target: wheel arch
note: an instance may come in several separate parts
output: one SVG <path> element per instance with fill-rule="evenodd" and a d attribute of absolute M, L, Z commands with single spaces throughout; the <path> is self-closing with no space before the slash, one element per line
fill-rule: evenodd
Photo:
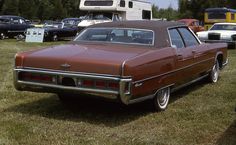
<path fill-rule="evenodd" d="M 223 68 L 223 58 L 224 60 L 223 53 L 221 52 L 219 52 L 216 54 L 215 61 L 218 61 L 220 68 Z"/>

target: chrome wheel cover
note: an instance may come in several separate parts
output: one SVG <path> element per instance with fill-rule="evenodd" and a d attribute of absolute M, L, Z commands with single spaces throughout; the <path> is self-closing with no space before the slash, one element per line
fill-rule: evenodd
<path fill-rule="evenodd" d="M 219 75 L 219 66 L 218 62 L 216 62 L 212 69 L 212 82 L 216 83 L 218 81 Z"/>
<path fill-rule="evenodd" d="M 165 109 L 167 106 L 169 101 L 170 93 L 170 88 L 166 88 L 162 89 L 158 92 L 157 97 L 157 102 L 158 104 L 161 109 Z"/>

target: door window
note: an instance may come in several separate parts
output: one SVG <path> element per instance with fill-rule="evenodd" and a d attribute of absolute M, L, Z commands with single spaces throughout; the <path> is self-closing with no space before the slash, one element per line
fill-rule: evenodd
<path fill-rule="evenodd" d="M 184 46 L 183 40 L 182 39 L 178 31 L 176 30 L 178 29 L 170 29 L 169 32 L 170 37 L 172 46 L 178 48 L 183 48 Z"/>
<path fill-rule="evenodd" d="M 178 28 L 179 31 L 181 35 L 182 36 L 186 46 L 187 47 L 198 45 L 199 43 L 194 35 L 186 28 Z"/>

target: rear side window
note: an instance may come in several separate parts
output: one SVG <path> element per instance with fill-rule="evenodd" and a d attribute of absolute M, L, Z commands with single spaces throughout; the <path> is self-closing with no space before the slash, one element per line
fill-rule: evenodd
<path fill-rule="evenodd" d="M 169 32 L 170 37 L 172 46 L 176 47 L 177 48 L 183 48 L 184 46 L 183 40 L 182 39 L 179 33 L 176 29 L 170 29 Z"/>
<path fill-rule="evenodd" d="M 179 31 L 184 40 L 186 47 L 194 46 L 199 44 L 199 43 L 193 34 L 186 28 L 178 28 Z"/>

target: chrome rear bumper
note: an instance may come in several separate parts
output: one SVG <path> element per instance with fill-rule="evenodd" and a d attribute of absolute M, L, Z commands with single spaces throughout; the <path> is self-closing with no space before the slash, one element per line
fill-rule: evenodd
<path fill-rule="evenodd" d="M 17 90 L 24 91 L 42 92 L 59 93 L 63 92 L 83 94 L 90 94 L 98 96 L 109 99 L 119 99 L 125 104 L 129 104 L 129 102 L 131 98 L 131 88 L 132 78 L 130 77 L 126 77 L 124 78 L 116 76 L 112 76 L 95 74 L 89 74 L 73 72 L 66 72 L 47 70 L 31 69 L 27 69 L 23 68 L 21 69 L 14 69 L 14 85 Z M 85 88 L 79 87 L 76 82 L 75 84 L 77 85 L 73 86 L 67 86 L 60 84 L 60 80 L 65 77 L 70 78 L 77 82 L 78 79 L 84 78 L 95 79 L 99 79 L 107 81 L 115 81 L 119 83 L 119 89 L 117 90 L 111 90 L 95 88 Z M 28 72 L 42 74 L 46 74 L 55 76 L 57 78 L 55 82 L 56 83 L 50 84 L 52 83 L 45 83 L 29 81 L 20 80 L 19 77 L 19 73 L 22 72 Z M 128 91 L 126 90 L 126 86 L 128 86 Z"/>

